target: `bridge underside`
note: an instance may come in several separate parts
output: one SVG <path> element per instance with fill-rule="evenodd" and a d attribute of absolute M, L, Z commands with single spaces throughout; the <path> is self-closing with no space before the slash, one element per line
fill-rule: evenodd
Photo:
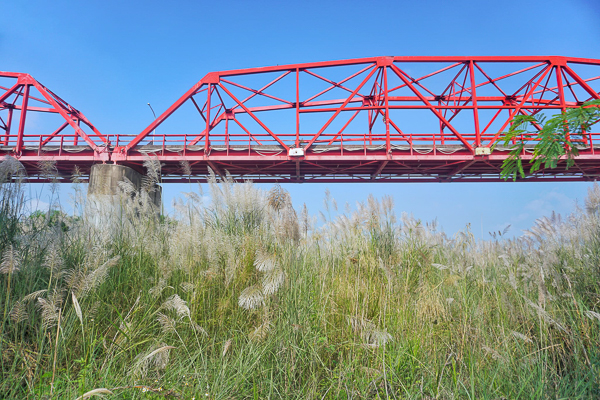
<path fill-rule="evenodd" d="M 118 163 L 145 174 L 144 162 L 150 158 L 159 160 L 162 165 L 162 182 L 206 182 L 212 169 L 217 178 L 229 177 L 237 181 L 249 180 L 266 183 L 337 182 L 499 182 L 501 166 L 508 152 L 508 148 L 498 147 L 491 155 L 474 155 L 463 146 L 454 145 L 440 146 L 424 145 L 413 148 L 409 146 L 395 148 L 389 154 L 378 146 L 342 146 L 326 145 L 314 146 L 313 150 L 302 157 L 290 158 L 283 148 L 271 145 L 261 146 L 231 146 L 227 149 L 213 148 L 208 156 L 201 146 L 192 146 L 184 150 L 176 146 L 144 145 Z M 72 146 L 44 146 L 41 151 L 33 148 L 26 149 L 20 159 L 26 170 L 30 181 L 47 181 L 48 177 L 43 175 L 44 161 L 51 161 L 58 172 L 59 179 L 68 180 L 72 178 L 75 167 L 80 171 L 82 181 L 88 179 L 94 153 L 88 145 Z M 579 147 L 580 154 L 575 165 L 568 170 L 559 167 L 553 170 L 542 170 L 518 181 L 594 181 L 600 177 L 600 144 L 593 147 Z M 528 146 L 522 158 L 529 161 L 533 147 Z M 0 153 L 9 149 L 0 147 Z"/>

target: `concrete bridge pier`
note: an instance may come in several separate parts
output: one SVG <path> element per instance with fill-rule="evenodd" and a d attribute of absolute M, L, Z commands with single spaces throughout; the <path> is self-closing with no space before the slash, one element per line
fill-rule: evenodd
<path fill-rule="evenodd" d="M 142 179 L 144 175 L 127 166 L 112 164 L 94 164 L 91 169 L 88 190 L 88 215 L 90 215 L 98 222 L 102 222 L 99 220 L 111 216 L 120 218 L 122 214 L 121 204 L 122 200 L 120 196 L 123 192 L 119 186 L 119 182 L 130 181 L 137 193 L 142 187 L 143 183 Z M 156 185 L 148 195 L 152 204 L 156 207 L 157 213 L 160 215 L 162 194 L 162 188 Z"/>

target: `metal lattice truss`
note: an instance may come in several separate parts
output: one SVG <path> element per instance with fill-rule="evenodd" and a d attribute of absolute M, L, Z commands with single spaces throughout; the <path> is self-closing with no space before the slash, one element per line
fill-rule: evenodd
<path fill-rule="evenodd" d="M 495 145 L 516 115 L 552 115 L 600 97 L 600 59 L 541 57 L 380 57 L 235 70 L 209 73 L 138 135 L 102 135 L 78 112 L 26 74 L 11 74 L 19 80 L 10 88 L 0 88 L 0 110 L 8 110 L 9 117 L 0 121 L 2 148 L 20 156 L 23 162 L 36 161 L 53 146 L 58 148 L 54 157 L 66 166 L 79 162 L 84 168 L 103 159 L 140 169 L 145 157 L 157 157 L 163 164 L 164 180 L 204 180 L 208 167 L 223 177 L 227 172 L 235 178 L 269 182 L 350 181 L 499 181 L 500 166 L 510 149 Z M 542 170 L 527 180 L 595 180 L 600 172 L 600 156 L 594 152 L 600 144 L 596 126 L 578 144 L 580 155 L 572 169 Z M 54 132 L 27 138 L 23 131 L 26 113 L 22 113 L 16 135 L 9 129 L 13 110 L 44 111 L 28 105 L 30 85 L 44 96 L 40 100 L 64 118 L 63 124 Z M 76 131 L 71 136 L 62 135 L 62 129 L 69 125 Z M 77 151 L 82 147 L 78 157 L 65 150 L 67 142 Z M 535 142 L 525 149 L 523 159 L 529 159 Z M 78 128 L 81 121 L 91 129 L 91 135 Z"/>

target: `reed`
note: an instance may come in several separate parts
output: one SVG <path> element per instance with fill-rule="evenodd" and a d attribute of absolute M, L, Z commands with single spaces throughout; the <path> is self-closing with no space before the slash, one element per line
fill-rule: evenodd
<path fill-rule="evenodd" d="M 564 218 L 554 214 L 538 221 L 523 237 L 507 239 L 501 231 L 487 240 L 475 240 L 468 227 L 452 236 L 407 214 L 396 217 L 392 198 L 372 198 L 333 217 L 330 212 L 338 207 L 329 194 L 321 225 L 305 208 L 297 214 L 286 191 L 277 186 L 266 192 L 250 184 L 212 178 L 207 204 L 200 189 L 177 201 L 174 215 L 159 218 L 145 194 L 123 185 L 122 217 L 98 219 L 85 213 L 86 204 L 75 204 L 83 212 L 68 216 L 56 204 L 46 214 L 31 214 L 22 208 L 24 198 L 18 162 L 7 157 L 0 163 L 0 305 L 3 311 L 0 392 L 3 398 L 90 398 L 94 396 L 129 399 L 156 398 L 414 399 L 591 398 L 600 397 L 600 288 L 600 188 L 594 185 L 582 207 Z M 145 188 L 150 191 L 159 180 L 156 163 L 145 163 L 150 170 Z"/>

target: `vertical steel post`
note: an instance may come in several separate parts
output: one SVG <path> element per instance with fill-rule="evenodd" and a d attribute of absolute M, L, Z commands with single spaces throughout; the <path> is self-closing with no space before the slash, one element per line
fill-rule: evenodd
<path fill-rule="evenodd" d="M 566 110 L 566 106 L 563 83 L 562 80 L 562 69 L 560 65 L 556 65 L 555 68 L 557 80 L 557 86 L 559 93 L 559 99 L 561 107 L 561 109 L 563 112 Z"/>
<path fill-rule="evenodd" d="M 469 68 L 471 87 L 471 92 L 473 109 L 475 130 L 475 147 L 481 147 L 481 139 L 480 126 L 478 112 L 478 108 L 476 90 L 475 80 L 474 73 L 474 61 L 470 59 L 469 64 Z"/>
<path fill-rule="evenodd" d="M 24 87 L 23 97 L 20 118 L 16 144 L 15 151 L 17 154 L 21 153 L 23 146 L 23 140 L 26 117 L 29 97 L 30 84 L 26 84 Z"/>
<path fill-rule="evenodd" d="M 13 113 L 13 109 L 12 107 L 8 109 L 8 116 L 6 124 L 6 130 L 5 132 L 6 136 L 4 137 L 3 144 L 5 146 L 7 146 L 9 141 L 12 122 Z"/>
<path fill-rule="evenodd" d="M 212 84 L 210 83 L 208 84 L 207 97 L 206 122 L 205 144 L 205 150 L 204 148 L 205 153 L 208 153 L 209 149 L 209 142 L 210 120 L 211 100 Z"/>
<path fill-rule="evenodd" d="M 383 66 L 384 78 L 384 90 L 385 112 L 385 116 L 386 138 L 386 153 L 389 154 L 391 153 L 390 130 L 389 127 L 389 108 L 388 89 L 388 85 L 387 66 Z"/>
<path fill-rule="evenodd" d="M 299 104 L 299 68 L 296 68 L 296 122 L 296 134 L 295 147 L 298 148 L 300 147 L 299 140 L 300 121 Z"/>

